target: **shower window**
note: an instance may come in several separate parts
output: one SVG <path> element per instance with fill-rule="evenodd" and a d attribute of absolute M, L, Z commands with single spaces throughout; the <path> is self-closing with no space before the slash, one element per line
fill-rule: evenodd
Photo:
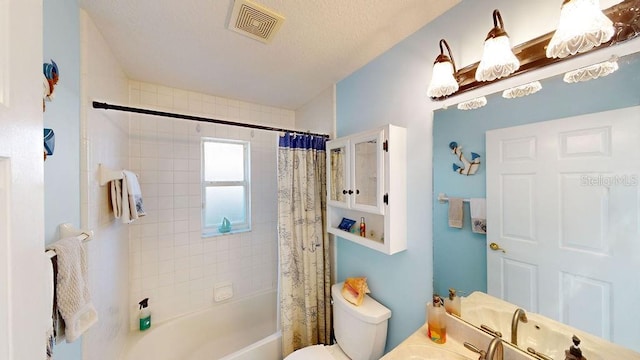
<path fill-rule="evenodd" d="M 203 204 L 202 213 L 203 235 L 210 236 L 224 233 L 250 230 L 251 226 L 250 215 L 250 183 L 249 142 L 207 138 L 202 138 L 202 194 Z M 228 219 L 230 227 L 225 226 L 223 219 Z"/>

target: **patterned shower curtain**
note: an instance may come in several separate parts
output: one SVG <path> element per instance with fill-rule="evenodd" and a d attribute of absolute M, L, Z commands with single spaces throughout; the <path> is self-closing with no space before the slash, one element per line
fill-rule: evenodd
<path fill-rule="evenodd" d="M 296 135 L 287 133 L 280 137 L 278 153 L 278 228 L 280 267 L 280 302 L 283 357 L 298 349 L 315 344 L 329 344 L 331 331 L 330 276 L 328 238 L 326 231 L 326 167 L 325 138 L 307 135 Z"/>

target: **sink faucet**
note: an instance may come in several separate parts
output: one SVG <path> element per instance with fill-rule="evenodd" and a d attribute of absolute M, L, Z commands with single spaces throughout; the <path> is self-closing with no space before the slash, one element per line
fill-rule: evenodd
<path fill-rule="evenodd" d="M 517 345 L 517 330 L 519 321 L 521 321 L 525 323 L 529 322 L 528 321 L 526 314 L 524 310 L 520 308 L 519 308 L 515 310 L 515 311 L 512 318 L 511 329 L 511 342 L 513 345 Z"/>
<path fill-rule="evenodd" d="M 494 337 L 490 343 L 486 352 L 477 348 L 477 347 L 470 343 L 466 342 L 464 344 L 465 347 L 470 350 L 479 354 L 479 360 L 503 360 L 504 348 L 503 349 L 502 339 L 499 337 Z"/>
<path fill-rule="evenodd" d="M 503 355 L 504 351 L 502 342 L 501 338 L 497 337 L 494 337 L 492 341 L 490 343 L 487 350 L 486 356 L 486 360 L 503 360 Z"/>

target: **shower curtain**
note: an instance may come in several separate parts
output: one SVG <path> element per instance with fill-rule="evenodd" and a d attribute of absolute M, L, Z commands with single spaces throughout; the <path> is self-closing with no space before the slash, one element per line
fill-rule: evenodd
<path fill-rule="evenodd" d="M 278 159 L 278 228 L 280 267 L 280 302 L 283 357 L 298 349 L 315 344 L 329 344 L 331 331 L 330 280 L 328 237 L 326 230 L 326 171 L 325 138 L 307 135 L 298 135 L 286 133 L 279 138 Z"/>

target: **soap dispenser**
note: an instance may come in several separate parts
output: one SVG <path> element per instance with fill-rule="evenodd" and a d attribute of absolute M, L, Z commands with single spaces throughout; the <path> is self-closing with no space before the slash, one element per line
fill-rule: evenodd
<path fill-rule="evenodd" d="M 438 295 L 434 293 L 432 302 L 427 305 L 427 336 L 436 343 L 443 344 L 446 342 L 446 313 L 443 304 L 442 298 Z"/>
<path fill-rule="evenodd" d="M 145 298 L 139 302 L 139 330 L 142 331 L 149 329 L 151 325 L 151 313 L 149 308 L 148 307 L 148 298 Z"/>
<path fill-rule="evenodd" d="M 573 335 L 572 339 L 573 343 L 568 350 L 565 350 L 565 360 L 587 360 L 586 358 L 582 356 L 582 352 L 580 348 L 579 349 L 580 339 L 575 335 Z"/>
<path fill-rule="evenodd" d="M 454 288 L 449 288 L 449 296 L 444 301 L 445 310 L 449 313 L 455 315 L 459 317 L 461 316 L 461 301 L 459 296 L 457 296 L 456 291 Z"/>

